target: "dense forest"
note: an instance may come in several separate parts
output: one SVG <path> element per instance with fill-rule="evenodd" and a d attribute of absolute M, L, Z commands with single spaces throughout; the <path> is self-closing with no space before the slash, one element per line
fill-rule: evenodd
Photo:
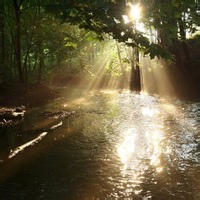
<path fill-rule="evenodd" d="M 141 91 L 140 71 L 142 68 L 139 58 L 139 53 L 152 59 L 159 58 L 168 66 L 172 65 L 179 69 L 193 89 L 199 85 L 200 71 L 199 49 L 200 45 L 199 24 L 199 7 L 198 0 L 166 0 L 162 1 L 154 0 L 139 0 L 130 1 L 122 0 L 86 1 L 54 0 L 43 1 L 41 0 L 10 0 L 12 1 L 0 0 L 0 73 L 1 83 L 7 83 L 16 81 L 25 86 L 31 83 L 51 83 L 55 76 L 61 74 L 69 78 L 78 74 L 82 76 L 93 77 L 97 71 L 102 70 L 100 65 L 104 65 L 103 73 L 108 76 L 119 76 L 123 79 L 127 79 L 126 73 L 131 71 L 131 81 L 131 90 Z M 141 9 L 141 18 L 135 19 L 136 12 L 131 14 L 132 5 L 138 5 Z M 143 29 L 139 29 L 140 24 L 142 24 Z"/>

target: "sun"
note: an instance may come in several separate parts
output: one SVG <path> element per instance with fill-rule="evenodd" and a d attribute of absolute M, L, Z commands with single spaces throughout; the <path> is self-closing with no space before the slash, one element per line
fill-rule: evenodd
<path fill-rule="evenodd" d="M 141 18 L 141 6 L 140 8 L 139 4 L 136 4 L 134 5 L 130 3 L 126 4 L 130 7 L 130 12 L 126 15 L 121 16 L 123 17 L 125 23 L 127 23 L 137 21 Z"/>
<path fill-rule="evenodd" d="M 129 13 L 126 14 L 128 15 L 124 15 L 122 16 L 123 18 L 125 23 L 136 22 L 140 20 L 141 16 L 141 8 L 139 4 L 136 4 L 134 5 L 130 3 L 129 3 L 126 5 L 130 7 Z"/>
<path fill-rule="evenodd" d="M 134 5 L 130 4 L 130 8 L 131 8 L 130 12 L 130 16 L 132 20 L 139 20 L 141 16 L 141 9 L 139 5 L 139 4 Z"/>

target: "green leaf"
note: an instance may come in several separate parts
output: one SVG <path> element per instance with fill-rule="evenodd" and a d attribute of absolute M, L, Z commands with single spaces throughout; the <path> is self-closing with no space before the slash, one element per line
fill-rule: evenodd
<path fill-rule="evenodd" d="M 72 42 L 68 42 L 63 46 L 68 47 L 77 48 L 77 43 Z"/>

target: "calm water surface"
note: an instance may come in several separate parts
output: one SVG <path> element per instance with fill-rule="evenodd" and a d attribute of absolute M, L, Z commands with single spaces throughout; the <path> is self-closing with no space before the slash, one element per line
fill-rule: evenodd
<path fill-rule="evenodd" d="M 186 102 L 178 100 L 166 100 L 151 96 L 132 94 L 128 92 L 119 93 L 110 91 L 92 92 L 82 92 L 74 90 L 52 104 L 43 107 L 26 114 L 24 121 L 17 126 L 6 130 L 1 130 L 0 143 L 0 199 L 83 199 L 159 199 L 177 199 L 200 200 L 199 165 L 199 156 L 200 102 Z M 71 115 L 58 118 L 47 118 L 41 113 L 45 111 L 62 111 L 70 111 Z"/>

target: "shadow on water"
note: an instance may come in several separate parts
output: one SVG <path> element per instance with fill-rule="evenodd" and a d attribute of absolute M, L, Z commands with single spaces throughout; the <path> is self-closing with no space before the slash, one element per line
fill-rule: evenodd
<path fill-rule="evenodd" d="M 88 199 L 109 198 L 146 199 L 199 199 L 199 163 L 198 159 L 199 151 L 198 147 L 199 137 L 198 133 L 199 123 L 199 103 L 184 102 L 179 100 L 169 101 L 163 100 L 156 97 L 134 94 L 127 92 L 119 93 L 112 91 L 86 91 L 81 94 L 79 90 L 66 91 L 68 96 L 42 108 L 35 110 L 27 116 L 22 124 L 6 132 L 1 138 L 0 185 L 1 199 Z M 10 151 L 38 137 L 44 130 L 48 133 L 41 138 L 9 159 L 4 159 L 9 156 Z M 76 111 L 75 115 L 69 115 L 62 117 L 46 118 L 40 114 L 47 110 L 52 112 L 63 110 L 69 112 Z"/>

